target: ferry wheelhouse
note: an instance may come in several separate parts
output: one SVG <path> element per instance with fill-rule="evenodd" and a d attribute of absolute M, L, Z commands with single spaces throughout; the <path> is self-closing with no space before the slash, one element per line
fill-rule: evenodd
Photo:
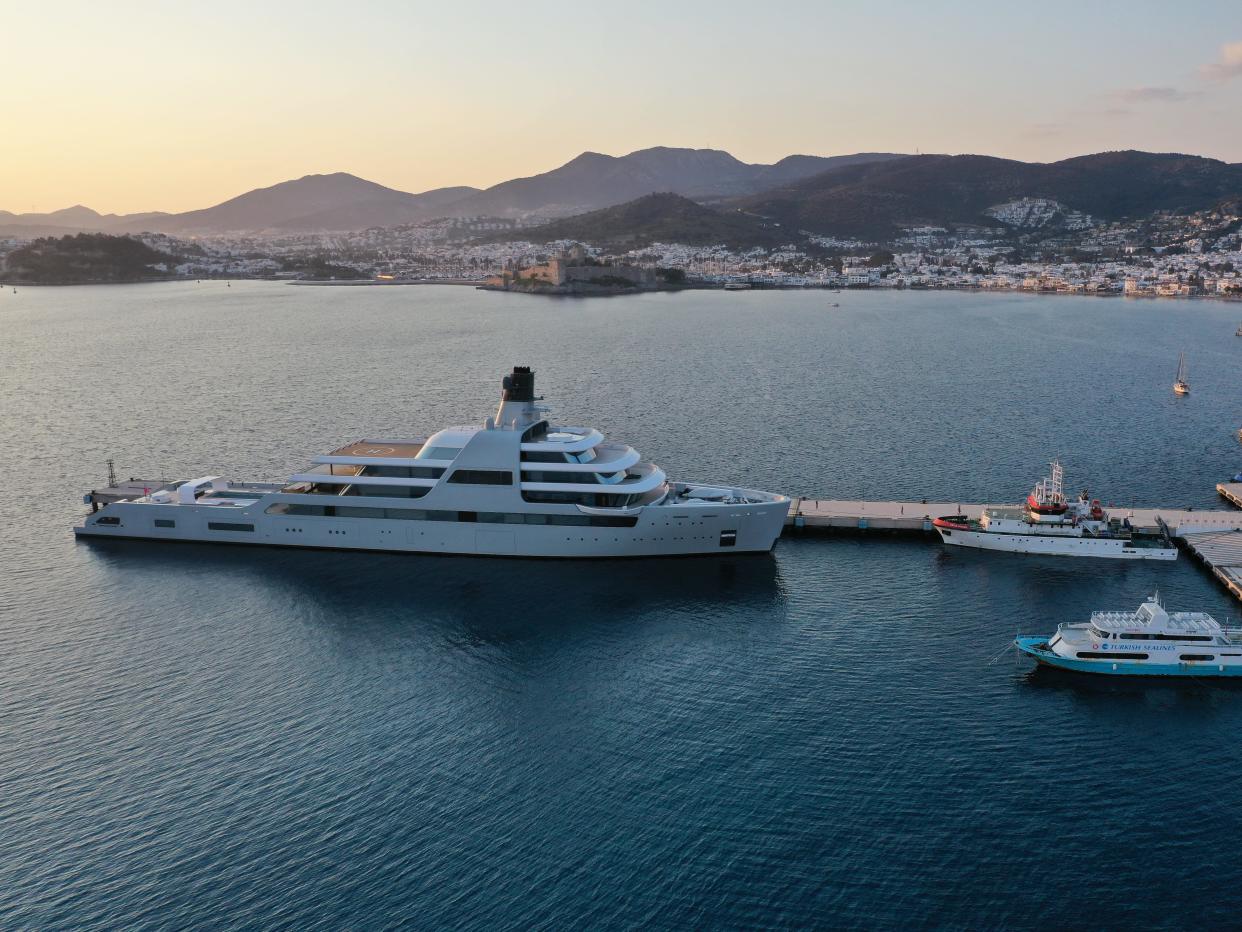
<path fill-rule="evenodd" d="M 1081 672 L 1114 675 L 1164 675 L 1214 677 L 1242 676 L 1242 629 L 1222 627 L 1210 614 L 1198 612 L 1167 612 L 1157 596 L 1151 596 L 1134 612 L 1095 611 L 1088 622 L 1061 624 L 1052 636 L 1019 636 L 1014 643 L 1020 651 L 1043 665 Z"/>
<path fill-rule="evenodd" d="M 1129 519 L 1110 516 L 1096 499 L 1091 499 L 1085 491 L 1074 503 L 1067 500 L 1063 488 L 1063 469 L 1059 462 L 1053 461 L 1049 476 L 1041 480 L 1027 497 L 1024 507 L 985 508 L 978 520 L 960 514 L 940 517 L 932 522 L 945 545 L 1019 553 L 1129 559 L 1174 560 L 1178 551 L 1163 527 L 1141 528 L 1133 527 Z"/>
<path fill-rule="evenodd" d="M 534 372 L 519 366 L 503 379 L 500 406 L 482 425 L 448 427 L 424 439 L 363 439 L 314 458 L 313 465 L 282 483 L 229 482 L 215 475 L 163 484 L 138 480 L 85 496 L 93 511 L 74 532 L 86 536 L 411 552 L 556 557 L 609 557 L 770 551 L 781 532 L 790 505 L 787 496 L 736 487 L 669 481 L 663 471 L 626 444 L 607 441 L 596 428 L 550 425 L 534 394 Z"/>

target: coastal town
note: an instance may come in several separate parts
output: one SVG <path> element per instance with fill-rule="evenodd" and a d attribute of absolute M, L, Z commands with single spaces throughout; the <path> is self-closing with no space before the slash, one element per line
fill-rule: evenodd
<path fill-rule="evenodd" d="M 1055 232 L 1015 234 L 1015 227 L 914 227 L 887 244 L 804 234 L 795 243 L 773 248 L 655 242 L 622 251 L 576 241 L 539 242 L 537 224 L 505 218 L 454 218 L 413 225 L 332 233 L 267 234 L 247 233 L 189 237 L 144 233 L 133 237 L 171 258 L 157 269 L 164 277 L 359 281 L 379 283 L 448 282 L 538 293 L 586 293 L 663 287 L 977 289 L 1138 297 L 1242 297 L 1242 218 L 1236 210 L 1219 208 L 1187 215 L 1170 214 L 1138 222 L 1090 223 L 1090 218 L 1061 216 Z M 1036 204 L 1026 203 L 1019 223 L 1046 220 Z M 27 240 L 0 238 L 0 260 Z"/>

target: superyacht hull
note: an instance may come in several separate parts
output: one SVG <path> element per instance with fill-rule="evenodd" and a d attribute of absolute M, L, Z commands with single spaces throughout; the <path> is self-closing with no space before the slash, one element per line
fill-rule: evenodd
<path fill-rule="evenodd" d="M 108 488 L 84 496 L 92 511 L 74 531 L 79 536 L 409 553 L 567 558 L 602 558 L 766 552 L 772 549 L 783 528 L 789 506 L 787 496 L 754 490 L 670 481 L 664 472 L 626 444 L 609 441 L 594 427 L 550 424 L 534 390 L 534 372 L 517 365 L 502 381 L 500 407 L 481 424 L 445 427 L 426 438 L 362 438 L 315 457 L 312 465 L 282 482 L 231 482 L 213 475 L 170 482 L 132 479 L 120 484 L 110 472 Z"/>
<path fill-rule="evenodd" d="M 265 513 L 264 503 L 226 515 L 211 506 L 167 506 L 135 502 L 118 503 L 107 508 L 107 516 L 120 522 L 104 524 L 89 520 L 74 533 L 83 538 L 123 538 L 178 542 L 200 542 L 403 553 L 558 558 L 608 558 L 767 552 L 772 549 L 782 530 L 788 509 L 787 501 L 743 504 L 644 508 L 632 527 L 508 523 L 488 520 L 489 514 L 454 513 L 455 520 L 414 520 L 337 517 L 308 517 Z M 545 516 L 553 519 L 577 516 L 560 514 Z"/>
<path fill-rule="evenodd" d="M 937 524 L 936 529 L 945 545 L 967 548 L 1016 553 L 1058 556 L 1088 557 L 1133 560 L 1174 560 L 1177 556 L 1176 547 L 1134 547 L 1130 541 L 1061 535 L 1046 535 L 990 532 L 941 527 Z"/>

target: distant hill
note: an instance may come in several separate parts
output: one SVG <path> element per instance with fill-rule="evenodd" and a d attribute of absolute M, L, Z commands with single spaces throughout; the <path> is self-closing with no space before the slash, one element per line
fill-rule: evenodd
<path fill-rule="evenodd" d="M 557 220 L 522 231 L 522 236 L 537 242 L 572 240 L 616 250 L 641 248 L 655 242 L 680 243 L 690 245 L 724 244 L 734 248 L 782 245 L 791 241 L 787 233 L 778 226 L 735 211 L 721 211 L 703 206 L 688 198 L 672 193 L 647 194 L 627 203 Z M 505 238 L 511 238 L 512 234 L 501 234 Z"/>
<path fill-rule="evenodd" d="M 871 153 L 832 157 L 792 155 L 773 165 L 747 164 L 721 150 L 655 147 L 616 157 L 587 151 L 560 167 L 538 175 L 506 181 L 454 203 L 449 210 L 455 216 L 517 217 L 522 216 L 565 216 L 612 205 L 621 204 L 650 193 L 671 192 L 694 198 L 735 196 L 794 181 L 837 166 L 874 162 L 900 157 L 891 154 Z"/>
<path fill-rule="evenodd" d="M 183 234 L 243 231 L 282 231 L 345 230 L 419 222 L 433 217 L 444 204 L 456 200 L 477 190 L 467 187 L 439 189 L 418 195 L 398 191 L 343 172 L 325 175 L 312 175 L 251 191 L 209 208 L 123 224 L 116 229 Z"/>
<path fill-rule="evenodd" d="M 410 194 L 344 173 L 308 176 L 248 192 L 209 208 L 176 214 L 103 215 L 80 205 L 49 213 L 16 214 L 0 211 L 0 236 L 24 237 L 82 231 L 118 233 L 149 231 L 176 235 L 342 231 L 415 224 L 442 217 L 490 217 L 563 218 L 624 204 L 654 193 L 673 193 L 722 210 L 745 213 L 792 231 L 885 240 L 904 227 L 984 224 L 1048 230 L 1088 225 L 1094 221 L 1146 216 L 1157 210 L 1189 211 L 1204 209 L 1224 199 L 1242 195 L 1242 166 L 1189 155 L 1110 151 L 1043 165 L 977 155 L 901 155 L 873 152 L 831 157 L 792 155 L 770 165 L 745 163 L 720 150 L 655 147 L 616 157 L 588 151 L 550 172 L 504 182 L 484 190 L 461 186 Z"/>
<path fill-rule="evenodd" d="M 0 276 L 6 282 L 61 285 L 66 284 L 133 282 L 165 277 L 168 271 L 157 266 L 175 261 L 173 256 L 153 249 L 130 237 L 83 233 L 59 238 L 39 238 L 7 254 Z"/>
<path fill-rule="evenodd" d="M 103 232 L 115 229 L 135 220 L 151 221 L 168 215 L 156 212 L 127 215 L 108 214 L 104 215 L 81 205 L 46 213 L 28 213 L 18 214 L 0 210 L 0 235 L 17 236 L 35 236 L 58 235 L 80 232 Z"/>
<path fill-rule="evenodd" d="M 340 230 L 356 230 L 377 227 L 387 227 L 418 223 L 436 217 L 444 207 L 480 190 L 466 185 L 432 190 L 418 195 L 408 195 L 412 200 L 385 195 L 314 212 L 280 222 L 275 228 L 287 231 Z"/>
<path fill-rule="evenodd" d="M 1227 197 L 1242 194 L 1242 166 L 1194 156 L 1126 151 L 1083 156 L 1052 163 L 1031 163 L 974 155 L 925 155 L 835 168 L 761 194 L 729 201 L 731 205 L 795 228 L 822 234 L 887 239 L 903 226 L 973 224 L 999 225 L 997 220 L 984 211 L 1023 198 L 1045 199 L 1103 221 L 1145 216 L 1157 211 L 1187 211 L 1205 209 Z"/>

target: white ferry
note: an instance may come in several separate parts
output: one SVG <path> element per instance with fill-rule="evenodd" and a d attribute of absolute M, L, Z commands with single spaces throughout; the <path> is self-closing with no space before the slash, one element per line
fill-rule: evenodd
<path fill-rule="evenodd" d="M 1051 638 L 1040 636 L 1019 636 L 1015 641 L 1017 649 L 1044 665 L 1082 672 L 1116 675 L 1165 675 L 1213 677 L 1242 676 L 1242 629 L 1222 627 L 1210 614 L 1195 612 L 1168 613 L 1155 595 L 1133 612 L 1094 612 L 1089 622 L 1061 624 Z"/>
<path fill-rule="evenodd" d="M 86 536 L 408 552 L 553 557 L 625 557 L 769 551 L 780 535 L 790 505 L 787 496 L 748 489 L 668 481 L 664 472 L 628 445 L 608 441 L 594 428 L 550 425 L 535 397 L 533 371 L 517 366 L 503 381 L 499 409 L 481 425 L 448 427 L 425 439 L 363 439 L 313 459 L 314 465 L 283 483 L 233 483 L 214 475 L 162 484 L 138 481 L 85 496 L 93 511 L 74 532 Z"/>
<path fill-rule="evenodd" d="M 945 545 L 1020 553 L 1129 559 L 1175 560 L 1178 551 L 1163 527 L 1142 529 L 1133 527 L 1128 518 L 1114 518 L 1104 511 L 1098 500 L 1090 500 L 1085 492 L 1076 502 L 1068 503 L 1063 491 L 1063 471 L 1059 461 L 1051 463 L 1051 475 L 1038 482 L 1023 507 L 985 508 L 978 521 L 961 514 L 934 519 L 933 524 Z"/>

